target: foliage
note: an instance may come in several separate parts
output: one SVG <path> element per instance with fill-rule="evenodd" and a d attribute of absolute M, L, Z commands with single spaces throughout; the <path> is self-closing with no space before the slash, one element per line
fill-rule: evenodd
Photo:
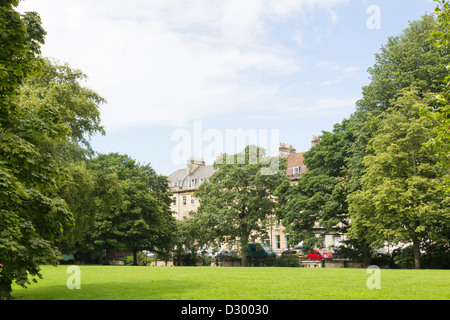
<path fill-rule="evenodd" d="M 100 106 L 106 102 L 104 98 L 91 89 L 81 85 L 87 80 L 87 76 L 80 70 L 72 68 L 69 64 L 46 58 L 41 58 L 40 61 L 42 68 L 40 73 L 28 78 L 23 87 L 21 87 L 18 104 L 25 107 L 32 108 L 38 104 L 58 105 L 64 112 L 64 120 L 70 128 L 72 134 L 65 143 L 56 145 L 53 154 L 60 161 L 68 160 L 75 161 L 85 160 L 87 156 L 93 155 L 93 151 L 90 146 L 89 141 L 92 136 L 96 134 L 105 134 L 104 129 L 100 122 Z"/>
<path fill-rule="evenodd" d="M 176 225 L 169 208 L 171 200 L 168 190 L 168 184 L 166 179 L 156 174 L 149 164 L 140 164 L 126 155 L 112 153 L 107 155 L 100 155 L 89 162 L 89 169 L 93 171 L 97 180 L 97 187 L 98 203 L 102 207 L 97 216 L 94 225 L 85 241 L 94 243 L 96 247 L 105 249 L 111 254 L 116 250 L 128 250 L 133 252 L 135 257 L 135 265 L 137 261 L 137 252 L 144 250 L 155 251 L 166 249 L 172 242 L 172 238 Z"/>
<path fill-rule="evenodd" d="M 370 75 L 371 82 L 362 88 L 362 97 L 356 104 L 357 108 L 350 118 L 353 133 L 355 140 L 350 147 L 350 155 L 348 159 L 348 164 L 350 176 L 349 184 L 351 192 L 360 188 L 361 179 L 365 169 L 363 160 L 367 153 L 367 145 L 376 132 L 383 114 L 398 98 L 401 90 L 413 86 L 420 96 L 427 93 L 437 94 L 441 92 L 450 59 L 448 52 L 441 54 L 428 40 L 433 31 L 438 27 L 436 21 L 432 15 L 424 15 L 420 20 L 410 22 L 409 26 L 398 36 L 390 37 L 387 42 L 375 56 L 375 64 L 368 71 Z M 438 105 L 436 100 L 432 106 Z"/>
<path fill-rule="evenodd" d="M 409 246 L 402 249 L 398 249 L 393 251 L 393 257 L 394 263 L 403 269 L 412 269 L 414 266 L 414 254 L 412 246 Z"/>
<path fill-rule="evenodd" d="M 447 72 L 445 75 L 445 82 L 439 95 L 439 106 L 430 111 L 429 110 L 429 115 L 438 121 L 438 125 L 436 127 L 436 136 L 431 139 L 430 144 L 434 149 L 439 158 L 439 163 L 448 170 L 450 170 L 450 72 L 449 74 L 450 64 L 447 64 Z M 435 11 L 436 11 L 438 28 L 431 33 L 430 40 L 431 42 L 444 57 L 449 52 L 450 44 L 450 5 L 448 1 L 440 0 L 434 0 L 439 3 Z M 450 193 L 450 178 L 447 178 L 443 184 L 445 192 Z"/>
<path fill-rule="evenodd" d="M 368 144 L 379 134 L 386 115 L 392 115 L 395 108 L 405 89 L 413 88 L 416 96 L 422 98 L 435 96 L 441 92 L 450 59 L 447 51 L 443 52 L 439 50 L 429 42 L 430 35 L 438 28 L 438 24 L 432 15 L 426 15 L 421 19 L 410 23 L 408 27 L 398 36 L 389 38 L 386 44 L 375 57 L 376 62 L 373 67 L 368 70 L 371 76 L 371 83 L 363 88 L 363 97 L 357 103 L 357 108 L 354 114 L 349 119 L 354 141 L 349 146 L 349 155 L 347 159 L 349 177 L 348 182 L 349 197 L 355 201 L 364 191 L 360 191 L 364 186 L 364 177 L 368 169 L 366 160 L 373 156 L 375 149 Z M 365 248 L 365 259 L 369 259 L 370 244 L 374 246 L 380 245 L 384 240 L 396 238 L 391 235 L 387 236 L 388 228 L 397 229 L 388 222 L 376 215 L 370 215 L 376 209 L 372 206 L 373 201 L 363 202 L 371 195 L 367 195 L 359 200 L 360 206 L 353 206 L 354 214 L 351 224 L 355 225 L 350 235 L 353 241 L 360 241 Z M 428 99 L 422 105 L 422 114 L 436 109 L 439 105 L 436 99 Z M 439 187 L 445 179 L 446 171 L 441 171 L 440 175 L 428 187 Z M 389 193 L 388 179 L 385 179 L 385 202 L 393 201 L 394 193 Z M 403 176 L 397 176 L 396 183 L 400 183 L 410 172 L 406 171 Z M 371 231 L 383 228 L 387 231 L 383 236 Z M 416 193 L 418 186 L 411 184 L 410 194 Z M 441 230 L 443 225 L 439 221 L 432 229 Z M 428 131 L 428 138 L 432 139 L 435 135 Z M 401 168 L 397 165 L 397 174 L 401 175 Z M 357 220 L 358 210 L 363 220 Z M 379 205 L 383 197 L 378 194 Z M 398 202 L 398 207 L 405 204 Z M 432 192 L 426 188 L 428 195 Z M 417 198 L 423 198 L 422 194 Z M 424 228 L 431 226 L 427 224 Z M 440 194 L 437 199 L 441 199 Z"/>
<path fill-rule="evenodd" d="M 2 1 L 0 8 L 0 181 L 0 260 L 3 265 L 0 271 L 0 296 L 10 297 L 12 281 L 24 286 L 30 283 L 29 276 L 40 276 L 40 264 L 56 264 L 62 257 L 56 245 L 63 237 L 64 233 L 73 223 L 73 217 L 65 201 L 56 195 L 57 186 L 66 176 L 66 171 L 47 151 L 48 145 L 62 143 L 68 139 L 71 132 L 64 120 L 65 111 L 58 106 L 42 102 L 38 103 L 32 107 L 19 105 L 18 100 L 19 90 L 28 77 L 39 71 L 41 67 L 40 52 L 40 45 L 44 43 L 45 32 L 42 28 L 39 16 L 35 12 L 20 14 L 13 8 L 18 5 L 18 1 Z"/>
<path fill-rule="evenodd" d="M 274 192 L 281 205 L 277 213 L 289 235 L 290 244 L 296 244 L 303 241 L 303 249 L 308 250 L 322 246 L 323 237 L 317 237 L 317 226 L 323 227 L 326 233 L 345 233 L 348 225 L 347 217 L 348 207 L 346 199 L 348 191 L 346 161 L 349 145 L 352 141 L 351 131 L 348 127 L 348 121 L 344 120 L 341 125 L 336 123 L 333 132 L 323 132 L 320 143 L 304 154 L 308 172 L 302 175 L 298 183 L 291 186 L 287 181 Z"/>
<path fill-rule="evenodd" d="M 138 252 L 137 255 L 137 264 L 134 264 L 134 256 L 127 256 L 123 258 L 124 265 L 141 265 L 146 266 L 150 264 L 151 262 L 151 258 L 147 257 L 145 253 L 143 252 Z"/>
<path fill-rule="evenodd" d="M 188 219 L 184 221 L 176 220 L 176 235 L 174 238 L 174 260 L 176 265 L 181 263 L 181 261 L 186 257 L 186 251 L 193 252 L 197 251 L 196 239 L 197 241 L 199 234 L 198 236 L 197 228 L 195 224 L 193 219 Z"/>
<path fill-rule="evenodd" d="M 433 133 L 434 121 L 421 115 L 421 110 L 429 105 L 429 98 L 420 99 L 414 89 L 402 91 L 396 103 L 383 114 L 379 129 L 369 145 L 371 153 L 365 157 L 364 162 L 366 170 L 362 180 L 362 189 L 349 195 L 350 212 L 349 217 L 352 222 L 348 236 L 360 235 L 364 229 L 366 240 L 375 246 L 382 246 L 385 241 L 393 243 L 413 243 L 416 269 L 420 267 L 419 259 L 420 243 L 427 237 L 439 242 L 448 242 L 448 238 L 443 240 L 441 232 L 446 224 L 450 224 L 450 200 L 436 189 L 444 175 L 442 168 L 436 165 L 437 161 L 436 157 L 426 145 Z"/>
<path fill-rule="evenodd" d="M 268 175 L 262 170 L 267 168 L 264 149 L 252 146 L 248 146 L 242 153 L 218 159 L 213 166 L 218 169 L 207 183 L 203 183 L 196 191 L 195 195 L 200 201 L 198 212 L 193 219 L 200 241 L 212 243 L 219 242 L 231 245 L 238 243 L 245 263 L 247 245 L 252 232 L 261 233 L 268 222 L 268 218 L 273 215 L 277 204 L 274 198 L 274 191 L 281 183 L 287 179 L 285 175 L 285 164 L 281 163 L 276 173 Z"/>
<path fill-rule="evenodd" d="M 373 154 L 373 148 L 368 147 L 370 142 L 378 134 L 388 112 L 399 101 L 403 89 L 413 87 L 419 97 L 423 97 L 440 92 L 450 59 L 447 53 L 439 52 L 428 40 L 433 31 L 437 29 L 437 23 L 433 16 L 427 14 L 421 19 L 413 22 L 398 36 L 389 38 L 387 42 L 375 56 L 375 63 L 368 71 L 371 77 L 370 84 L 362 88 L 362 98 L 357 103 L 357 108 L 350 118 L 335 126 L 333 132 L 323 132 L 320 143 L 305 154 L 305 162 L 308 168 L 308 173 L 304 174 L 297 185 L 291 186 L 286 183 L 278 189 L 276 194 L 279 198 L 281 207 L 278 213 L 290 237 L 291 244 L 301 241 L 307 249 L 321 244 L 321 239 L 317 237 L 318 233 L 317 226 L 323 228 L 326 233 L 341 232 L 345 234 L 350 222 L 357 225 L 350 234 L 352 243 L 362 251 L 364 260 L 368 263 L 370 256 L 370 244 L 377 246 L 389 237 L 376 237 L 377 241 L 370 237 L 371 233 L 369 229 L 384 223 L 370 215 L 373 209 L 368 202 L 361 201 L 361 208 L 352 207 L 354 211 L 362 210 L 364 224 L 353 217 L 350 221 L 348 214 L 348 203 L 354 192 L 359 192 L 363 185 L 363 178 L 367 169 L 364 159 Z M 422 106 L 428 110 L 438 105 L 436 100 L 430 99 Z"/>
<path fill-rule="evenodd" d="M 79 70 L 73 69 L 67 64 L 63 64 L 49 59 L 41 58 L 42 69 L 40 73 L 29 77 L 21 87 L 17 102 L 19 107 L 33 114 L 43 106 L 51 106 L 58 110 L 61 119 L 71 131 L 64 141 L 48 141 L 42 151 L 48 154 L 62 167 L 64 167 L 67 174 L 58 186 L 56 193 L 66 201 L 74 217 L 75 227 L 65 233 L 65 241 L 61 246 L 68 250 L 78 241 L 82 239 L 87 229 L 92 226 L 95 216 L 96 204 L 93 196 L 95 185 L 95 180 L 91 172 L 87 169 L 86 161 L 93 153 L 89 144 L 90 137 L 95 134 L 104 134 L 104 130 L 100 123 L 100 105 L 106 101 L 91 89 L 82 86 L 82 82 L 88 78 Z"/>

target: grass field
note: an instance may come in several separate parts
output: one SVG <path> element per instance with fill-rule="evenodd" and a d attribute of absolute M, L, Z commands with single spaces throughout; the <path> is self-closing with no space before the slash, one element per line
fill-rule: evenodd
<path fill-rule="evenodd" d="M 371 276 L 366 269 L 308 268 L 297 268 L 257 267 L 251 268 L 229 267 L 218 268 L 214 267 L 149 267 L 127 266 L 80 266 L 80 289 L 68 289 L 67 282 L 72 273 L 67 273 L 67 266 L 52 267 L 44 265 L 42 272 L 44 279 L 32 284 L 26 290 L 14 284 L 12 293 L 15 298 L 26 300 L 199 300 L 349 300 L 450 300 L 450 270 L 380 270 L 380 289 L 368 289 L 367 280 Z"/>

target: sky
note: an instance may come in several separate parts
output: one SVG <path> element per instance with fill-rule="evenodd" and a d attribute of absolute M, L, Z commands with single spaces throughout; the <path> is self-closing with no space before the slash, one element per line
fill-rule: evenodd
<path fill-rule="evenodd" d="M 431 0 L 216 0 L 21 0 L 18 11 L 38 11 L 47 34 L 41 55 L 58 60 L 84 72 L 89 79 L 83 85 L 92 89 L 106 99 L 107 103 L 101 106 L 101 116 L 106 135 L 92 137 L 91 144 L 94 150 L 100 153 L 116 152 L 127 155 L 139 162 L 149 164 L 160 174 L 169 175 L 176 170 L 184 167 L 188 156 L 203 157 L 209 165 L 220 152 L 237 153 L 244 144 L 257 144 L 264 147 L 268 154 L 275 154 L 280 143 L 292 144 L 298 152 L 309 151 L 312 137 L 333 129 L 333 125 L 350 116 L 355 110 L 355 102 L 362 98 L 362 87 L 370 83 L 368 70 L 375 62 L 375 55 L 391 36 L 398 36 L 411 21 L 419 19 L 426 13 L 433 14 L 436 3 Z"/>

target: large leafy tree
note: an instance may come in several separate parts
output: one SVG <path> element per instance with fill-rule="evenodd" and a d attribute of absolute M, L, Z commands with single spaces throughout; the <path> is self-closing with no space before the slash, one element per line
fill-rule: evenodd
<path fill-rule="evenodd" d="M 0 187 L 0 266 L 0 296 L 10 297 L 12 281 L 25 286 L 29 281 L 29 276 L 39 276 L 39 264 L 56 264 L 62 257 L 56 245 L 62 238 L 64 230 L 70 228 L 73 218 L 64 200 L 56 196 L 57 185 L 65 176 L 65 171 L 46 150 L 48 145 L 66 141 L 70 135 L 70 128 L 64 120 L 64 111 L 57 105 L 42 102 L 32 106 L 23 106 L 17 103 L 20 87 L 24 85 L 27 78 L 40 70 L 42 63 L 38 56 L 40 52 L 40 45 L 44 43 L 45 32 L 42 28 L 38 14 L 34 13 L 19 14 L 15 9 L 19 1 L 1 1 L 0 6 Z"/>
<path fill-rule="evenodd" d="M 367 169 L 364 160 L 366 156 L 373 154 L 374 149 L 368 147 L 369 143 L 375 136 L 384 120 L 384 116 L 389 108 L 393 107 L 399 98 L 401 90 L 413 86 L 417 96 L 422 98 L 428 94 L 436 95 L 441 92 L 450 59 L 448 52 L 440 52 L 429 40 L 430 36 L 438 27 L 436 20 L 432 15 L 425 15 L 420 20 L 412 21 L 409 25 L 400 35 L 389 38 L 387 42 L 375 56 L 375 64 L 368 70 L 371 80 L 370 84 L 364 87 L 362 91 L 363 97 L 358 101 L 356 110 L 349 119 L 354 141 L 349 147 L 349 155 L 347 163 L 349 170 L 349 194 L 362 189 L 362 179 Z M 367 227 L 371 224 L 379 224 L 384 222 L 373 219 L 367 219 L 365 224 L 359 224 L 359 228 L 354 228 L 351 234 L 352 239 L 356 239 L 363 244 L 371 243 L 375 245 L 373 240 L 370 236 L 369 230 L 364 229 L 363 225 Z M 436 100 L 429 101 L 431 109 L 435 110 L 438 105 Z M 350 224 L 357 223 L 353 219 Z"/>
<path fill-rule="evenodd" d="M 375 64 L 368 71 L 370 75 L 371 82 L 362 89 L 362 97 L 357 103 L 356 111 L 350 118 L 351 124 L 356 141 L 350 147 L 351 153 L 348 163 L 350 171 L 350 186 L 352 190 L 357 190 L 360 186 L 360 182 L 365 169 L 363 161 L 368 152 L 367 145 L 377 130 L 382 118 L 378 117 L 386 111 L 399 96 L 399 91 L 413 85 L 420 95 L 431 93 L 437 94 L 441 92 L 450 59 L 448 52 L 441 53 L 430 43 L 429 38 L 433 31 L 437 29 L 436 19 L 431 15 L 425 15 L 419 20 L 410 22 L 409 26 L 399 36 L 391 37 L 375 56 Z M 436 106 L 437 102 L 432 102 Z"/>
<path fill-rule="evenodd" d="M 103 208 L 98 215 L 93 227 L 89 232 L 89 236 L 85 241 L 94 243 L 97 247 L 105 249 L 110 255 L 116 250 L 128 250 L 134 253 L 134 263 L 137 264 L 137 252 L 144 250 L 157 251 L 164 251 L 172 242 L 172 237 L 176 227 L 175 221 L 170 210 L 171 197 L 168 188 L 168 182 L 164 177 L 156 174 L 153 168 L 148 165 L 140 164 L 126 155 L 112 153 L 105 155 L 100 155 L 89 162 L 89 167 L 101 181 L 105 179 L 109 181 L 107 190 L 104 190 L 105 185 L 98 183 L 99 195 L 116 194 L 112 197 L 105 196 L 98 198 L 108 202 L 103 204 Z"/>
<path fill-rule="evenodd" d="M 439 104 L 437 108 L 430 110 L 429 114 L 438 121 L 438 125 L 436 127 L 436 136 L 432 138 L 430 142 L 439 158 L 439 163 L 448 170 L 450 170 L 450 75 L 448 71 L 450 70 L 450 63 L 447 67 L 447 72 L 445 76 L 445 82 L 439 97 Z M 436 9 L 438 27 L 431 35 L 430 39 L 439 52 L 444 56 L 449 52 L 450 46 L 450 5 L 448 1 L 440 0 L 434 0 L 439 3 Z M 450 180 L 444 180 L 445 193 L 450 193 Z"/>
<path fill-rule="evenodd" d="M 265 228 L 268 224 L 269 218 L 274 215 L 277 204 L 274 194 L 275 189 L 286 179 L 285 172 L 285 163 L 280 162 L 278 168 L 271 174 L 265 174 L 264 169 L 268 170 L 264 150 L 253 146 L 247 146 L 244 152 L 218 159 L 213 166 L 218 169 L 208 183 L 204 183 L 196 190 L 195 195 L 200 201 L 198 212 L 194 217 L 195 225 L 202 239 L 213 243 L 230 244 L 238 244 L 240 249 L 244 265 L 246 264 L 246 252 L 249 239 L 252 234 L 265 232 Z"/>
<path fill-rule="evenodd" d="M 366 240 L 376 246 L 381 246 L 386 242 L 400 244 L 413 243 L 415 267 L 420 269 L 420 253 L 421 245 L 428 239 L 434 242 L 447 243 L 449 239 L 445 239 L 445 231 L 450 222 L 450 199 L 437 189 L 446 173 L 443 168 L 437 165 L 438 160 L 435 154 L 427 147 L 427 143 L 432 136 L 436 122 L 429 118 L 422 116 L 421 110 L 429 107 L 433 100 L 428 94 L 421 98 L 416 90 L 412 89 L 401 90 L 398 100 L 378 119 L 383 118 L 376 134 L 369 142 L 370 154 L 364 158 L 365 172 L 362 178 L 362 189 L 355 192 L 349 196 L 351 226 L 349 234 L 359 236 L 363 233 Z"/>
<path fill-rule="evenodd" d="M 303 247 L 307 249 L 323 245 L 323 237 L 317 237 L 319 225 L 325 234 L 336 233 L 345 233 L 348 226 L 347 212 L 348 206 L 346 198 L 348 193 L 348 172 L 346 163 L 349 147 L 353 140 L 348 120 L 344 120 L 341 124 L 336 124 L 332 132 L 323 132 L 319 144 L 306 153 L 304 161 L 308 169 L 307 173 L 303 174 L 298 183 L 291 185 L 286 182 L 276 190 L 281 206 L 277 212 L 285 227 L 291 243 L 303 242 Z"/>
<path fill-rule="evenodd" d="M 54 155 L 58 160 L 63 161 L 69 160 L 71 162 L 78 160 L 83 160 L 94 153 L 90 146 L 90 139 L 93 135 L 106 133 L 101 123 L 100 116 L 100 106 L 106 102 L 98 93 L 84 85 L 88 77 L 81 70 L 73 68 L 69 64 L 46 58 L 41 58 L 41 71 L 37 74 L 29 78 L 21 88 L 18 104 L 22 106 L 32 106 L 40 103 L 44 103 L 61 106 L 64 110 L 64 119 L 71 130 L 71 135 L 64 144 L 55 145 Z"/>
<path fill-rule="evenodd" d="M 104 129 L 100 123 L 100 105 L 106 101 L 91 89 L 83 86 L 83 82 L 87 79 L 86 75 L 80 71 L 57 61 L 41 58 L 42 71 L 29 77 L 21 88 L 17 103 L 20 108 L 33 112 L 42 105 L 50 105 L 59 108 L 62 121 L 70 128 L 70 135 L 63 141 L 49 141 L 45 147 L 45 152 L 61 165 L 66 168 L 67 176 L 60 184 L 57 191 L 59 195 L 65 200 L 74 216 L 75 224 L 74 228 L 65 233 L 64 248 L 69 251 L 68 246 L 72 246 L 75 242 L 81 239 L 88 228 L 92 226 L 95 217 L 96 205 L 94 196 L 95 178 L 86 166 L 86 160 L 94 154 L 88 142 L 93 134 L 104 134 Z"/>

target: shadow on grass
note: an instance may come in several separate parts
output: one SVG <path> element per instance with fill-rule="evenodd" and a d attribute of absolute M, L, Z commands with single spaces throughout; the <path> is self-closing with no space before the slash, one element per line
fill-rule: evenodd
<path fill-rule="evenodd" d="M 141 282 L 117 282 L 81 284 L 80 289 L 68 289 L 66 285 L 60 286 L 51 285 L 51 286 L 30 287 L 26 289 L 22 289 L 12 294 L 19 300 L 173 300 L 194 299 L 196 290 L 202 290 L 202 284 L 194 281 L 184 280 L 146 280 Z"/>

